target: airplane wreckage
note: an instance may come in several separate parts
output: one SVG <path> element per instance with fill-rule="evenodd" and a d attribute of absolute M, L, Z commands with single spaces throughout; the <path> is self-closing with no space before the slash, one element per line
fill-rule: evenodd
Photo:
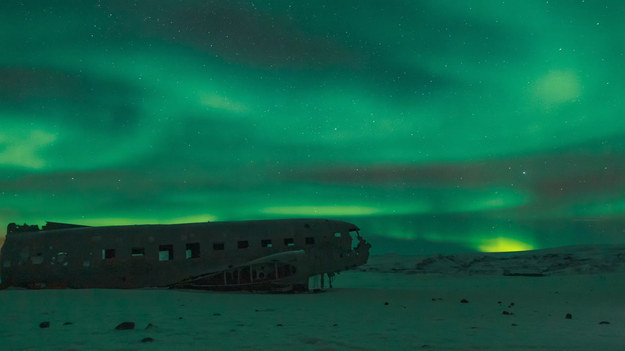
<path fill-rule="evenodd" d="M 36 289 L 53 288 L 133 288 L 158 287 L 217 290 L 240 290 L 274 292 L 316 291 L 331 287 L 332 279 L 337 273 L 367 263 L 371 245 L 361 237 L 357 226 L 343 221 L 319 219 L 284 219 L 229 222 L 215 222 L 161 225 L 132 225 L 95 227 L 49 222 L 41 229 L 36 225 L 8 224 L 6 240 L 0 252 L 2 288 L 19 287 Z"/>

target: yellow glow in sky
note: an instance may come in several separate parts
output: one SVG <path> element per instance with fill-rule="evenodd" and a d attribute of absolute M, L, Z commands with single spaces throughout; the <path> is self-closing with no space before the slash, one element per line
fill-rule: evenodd
<path fill-rule="evenodd" d="M 533 250 L 534 246 L 528 243 L 515 239 L 503 237 L 496 237 L 498 238 L 487 239 L 481 240 L 477 247 L 477 249 L 483 252 L 501 252 L 520 251 L 524 251 Z"/>

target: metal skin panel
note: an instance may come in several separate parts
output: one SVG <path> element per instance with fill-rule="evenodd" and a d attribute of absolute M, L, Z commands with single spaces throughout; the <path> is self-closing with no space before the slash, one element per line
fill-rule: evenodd
<path fill-rule="evenodd" d="M 2 287 L 51 288 L 131 288 L 154 287 L 192 288 L 221 290 L 284 291 L 307 290 L 309 277 L 326 274 L 331 279 L 336 273 L 367 263 L 370 245 L 358 233 L 358 227 L 348 222 L 322 219 L 285 219 L 230 222 L 218 222 L 163 225 L 144 225 L 89 227 L 50 222 L 40 230 L 37 226 L 9 224 L 5 243 L 0 253 Z"/>

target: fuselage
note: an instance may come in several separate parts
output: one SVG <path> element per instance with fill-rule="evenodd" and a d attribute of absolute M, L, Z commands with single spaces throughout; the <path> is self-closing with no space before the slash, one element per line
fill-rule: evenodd
<path fill-rule="evenodd" d="M 143 225 L 88 227 L 56 224 L 42 229 L 11 231 L 11 224 L 1 253 L 2 271 L 2 285 L 36 288 L 129 288 L 173 286 L 188 279 L 224 271 L 223 285 L 241 283 L 241 271 L 245 271 L 247 281 L 252 282 L 275 272 L 276 277 L 288 282 L 304 282 L 311 276 L 335 273 L 367 262 L 369 245 L 358 234 L 358 226 L 342 221 L 319 219 L 286 219 L 231 222 L 217 222 L 162 225 Z M 279 272 L 278 264 L 293 267 L 288 278 Z M 232 276 L 233 268 L 250 266 L 236 271 L 237 277 Z"/>

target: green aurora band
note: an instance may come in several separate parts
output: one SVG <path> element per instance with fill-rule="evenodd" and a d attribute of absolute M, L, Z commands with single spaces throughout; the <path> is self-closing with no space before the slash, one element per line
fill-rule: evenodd
<path fill-rule="evenodd" d="M 561 245 L 625 242 L 625 76 L 621 68 L 625 58 L 625 4 L 621 1 L 354 1 L 99 1 L 3 1 L 0 9 L 0 223 L 43 224 L 46 220 L 91 225 L 158 223 L 292 217 L 326 217 L 353 221 L 373 240 L 373 253 L 460 250 L 521 250 Z"/>

